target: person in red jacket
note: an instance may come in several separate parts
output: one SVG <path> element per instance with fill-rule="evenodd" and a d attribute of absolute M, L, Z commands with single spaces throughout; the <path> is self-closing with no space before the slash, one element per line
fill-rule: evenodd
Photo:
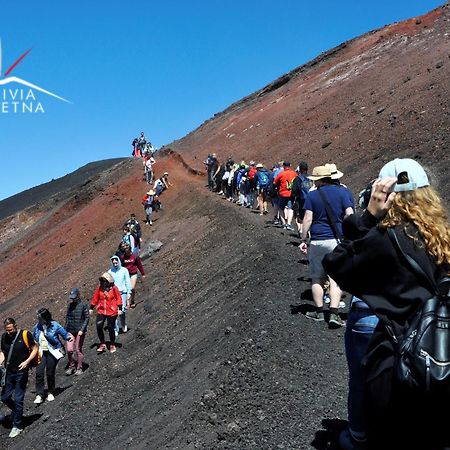
<path fill-rule="evenodd" d="M 112 354 L 116 351 L 114 326 L 118 315 L 122 315 L 122 300 L 120 292 L 114 284 L 114 280 L 111 274 L 105 272 L 99 279 L 99 284 L 96 289 L 92 298 L 90 306 L 90 315 L 95 308 L 97 312 L 97 318 L 96 322 L 97 332 L 100 342 L 96 352 L 103 353 L 106 349 L 105 337 L 103 328 L 106 321 L 110 339 L 110 345 L 109 349 Z"/>
<path fill-rule="evenodd" d="M 122 258 L 121 257 L 122 266 L 128 269 L 130 277 L 131 285 L 131 295 L 128 301 L 129 301 L 128 308 L 135 308 L 135 302 L 136 286 L 138 275 L 138 270 L 144 279 L 145 273 L 139 256 L 134 255 L 129 244 L 125 243 L 123 247 L 124 252 Z"/>
<path fill-rule="evenodd" d="M 292 225 L 293 215 L 293 204 L 294 200 L 292 196 L 292 187 L 293 181 L 297 176 L 296 172 L 290 168 L 290 163 L 285 161 L 283 164 L 283 169 L 274 179 L 273 184 L 278 187 L 279 197 L 279 207 L 281 220 L 284 228 L 290 231 L 294 230 Z"/>

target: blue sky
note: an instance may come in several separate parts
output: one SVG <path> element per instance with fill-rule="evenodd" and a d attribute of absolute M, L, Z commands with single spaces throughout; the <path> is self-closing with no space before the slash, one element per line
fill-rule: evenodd
<path fill-rule="evenodd" d="M 326 50 L 346 40 L 387 24 L 419 15 L 443 4 L 445 0 L 380 0 L 376 2 L 324 0 L 320 2 L 289 0 L 278 2 L 263 0 L 193 0 L 189 1 L 117 0 L 79 0 L 75 2 L 18 0 L 0 3 L 0 35 L 2 50 L 1 81 L 7 69 L 28 49 L 33 49 L 10 74 L 30 82 L 69 100 L 71 105 L 36 92 L 36 102 L 42 102 L 44 113 L 11 113 L 3 113 L 1 107 L 4 86 L 0 86 L 0 150 L 3 172 L 0 182 L 0 199 L 66 174 L 91 161 L 131 155 L 131 139 L 143 129 L 156 147 L 182 137 L 217 112 Z M 20 87 L 11 83 L 6 89 Z"/>

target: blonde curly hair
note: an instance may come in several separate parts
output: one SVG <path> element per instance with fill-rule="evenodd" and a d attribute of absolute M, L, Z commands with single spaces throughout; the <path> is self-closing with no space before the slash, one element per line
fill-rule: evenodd
<path fill-rule="evenodd" d="M 448 214 L 444 207 L 438 194 L 432 187 L 426 186 L 412 191 L 398 192 L 394 198 L 393 205 L 378 226 L 385 228 L 401 225 L 405 225 L 405 232 L 413 239 L 417 241 L 417 236 L 413 236 L 408 233 L 407 227 L 408 223 L 413 223 L 417 228 L 425 244 L 427 252 L 434 257 L 438 265 L 446 264 L 450 266 L 450 231 Z"/>

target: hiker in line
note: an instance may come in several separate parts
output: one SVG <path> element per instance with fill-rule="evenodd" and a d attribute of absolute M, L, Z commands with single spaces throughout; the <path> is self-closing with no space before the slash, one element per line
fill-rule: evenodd
<path fill-rule="evenodd" d="M 28 378 L 30 365 L 37 355 L 38 350 L 38 346 L 30 332 L 26 330 L 18 330 L 14 318 L 7 318 L 4 322 L 5 333 L 1 337 L 0 363 L 6 368 L 6 373 L 2 382 L 3 388 L 1 396 L 1 401 L 11 410 L 12 428 L 9 437 L 13 438 L 19 435 L 23 430 L 23 411 L 24 399 Z"/>
<path fill-rule="evenodd" d="M 330 311 L 329 328 L 343 327 L 345 323 L 339 315 L 339 305 L 342 293 L 336 282 L 326 274 L 322 264 L 323 257 L 334 249 L 342 238 L 342 222 L 345 216 L 353 214 L 353 206 L 354 202 L 349 199 L 347 192 L 337 186 L 331 178 L 331 172 L 324 166 L 314 167 L 313 174 L 308 178 L 314 181 L 317 189 L 309 192 L 304 205 L 305 212 L 303 221 L 300 251 L 304 254 L 308 254 L 309 266 L 312 281 L 312 294 L 316 310 L 306 312 L 306 317 L 316 321 L 324 321 L 324 285 L 329 277 Z M 308 249 L 308 231 L 311 236 Z"/>
<path fill-rule="evenodd" d="M 47 386 L 48 390 L 46 400 L 50 402 L 54 400 L 56 376 L 56 368 L 60 359 L 64 357 L 64 348 L 60 340 L 61 338 L 69 342 L 74 342 L 74 337 L 61 325 L 52 319 L 52 316 L 49 310 L 45 308 L 40 308 L 37 313 L 38 322 L 33 329 L 33 334 L 34 340 L 38 343 L 42 358 L 40 363 L 36 369 L 36 397 L 34 401 L 35 404 L 40 404 L 44 402 L 45 394 L 45 374 L 47 379 Z"/>
<path fill-rule="evenodd" d="M 132 154 L 133 157 L 137 157 L 138 149 L 138 138 L 134 138 L 131 145 L 132 145 L 133 149 Z"/>
<path fill-rule="evenodd" d="M 122 314 L 118 316 L 115 325 L 115 334 L 117 335 L 120 333 L 125 333 L 129 330 L 126 323 L 126 319 L 127 303 L 129 302 L 131 295 L 131 285 L 130 276 L 128 270 L 122 266 L 119 256 L 113 255 L 110 259 L 111 263 L 111 267 L 108 272 L 111 274 L 114 280 L 114 284 L 118 287 L 122 300 Z"/>
<path fill-rule="evenodd" d="M 292 188 L 293 204 L 293 209 L 294 217 L 298 230 L 298 234 L 301 238 L 303 216 L 304 218 L 304 209 L 303 209 L 306 198 L 309 192 L 313 185 L 313 183 L 308 177 L 308 164 L 305 162 L 301 162 L 297 168 L 296 171 L 298 174 L 294 180 Z"/>
<path fill-rule="evenodd" d="M 145 195 L 142 202 L 144 209 L 146 217 L 145 223 L 151 226 L 152 226 L 153 222 L 152 221 L 152 213 L 155 208 L 156 210 L 156 203 L 158 198 L 154 190 L 150 189 Z"/>
<path fill-rule="evenodd" d="M 347 402 L 348 426 L 340 433 L 339 442 L 342 449 L 347 450 L 351 450 L 366 449 L 366 426 L 364 406 L 364 402 L 365 380 L 363 362 L 368 346 L 379 320 L 367 303 L 355 296 L 352 296 L 346 324 L 345 337 L 344 335 L 345 351 L 348 368 L 348 393 Z M 359 193 L 359 205 L 363 211 L 367 208 L 370 198 L 372 183 L 368 187 Z"/>
<path fill-rule="evenodd" d="M 278 188 L 278 194 L 279 198 L 278 203 L 282 225 L 287 230 L 292 231 L 295 229 L 292 227 L 293 211 L 292 184 L 297 175 L 291 168 L 289 162 L 285 161 L 283 163 L 283 170 L 276 175 L 273 182 Z"/>
<path fill-rule="evenodd" d="M 123 232 L 122 241 L 127 244 L 131 247 L 133 253 L 137 255 L 138 253 L 138 249 L 137 247 L 135 238 L 131 232 L 130 228 L 128 225 L 123 227 Z"/>
<path fill-rule="evenodd" d="M 271 198 L 273 208 L 274 216 L 272 223 L 277 226 L 281 224 L 280 212 L 279 203 L 279 187 L 274 182 L 274 180 L 283 169 L 283 161 L 279 162 L 272 167 L 272 171 L 270 175 L 269 188 L 268 192 Z"/>
<path fill-rule="evenodd" d="M 97 353 L 104 353 L 107 349 L 104 332 L 105 321 L 106 327 L 109 333 L 109 352 L 114 353 L 117 349 L 115 343 L 115 331 L 114 329 L 117 317 L 122 314 L 122 298 L 119 289 L 115 286 L 113 277 L 110 273 L 106 272 L 99 278 L 99 284 L 96 288 L 90 304 L 90 315 L 95 308 L 97 313 L 96 321 L 96 325 L 99 342 L 97 349 Z"/>
<path fill-rule="evenodd" d="M 169 187 L 174 185 L 168 181 L 169 174 L 168 172 L 164 172 L 163 176 L 157 179 L 154 184 L 153 190 L 155 190 L 156 196 L 160 196 L 162 192 L 169 188 Z"/>
<path fill-rule="evenodd" d="M 153 181 L 153 166 L 156 160 L 152 157 L 147 155 L 144 158 L 144 173 L 145 181 L 150 185 Z"/>
<path fill-rule="evenodd" d="M 248 208 L 253 208 L 255 203 L 255 199 L 256 183 L 255 177 L 257 173 L 257 170 L 255 161 L 251 160 L 249 164 L 249 166 L 247 174 L 247 186 L 248 184 L 247 193 L 247 198 L 246 202 Z"/>
<path fill-rule="evenodd" d="M 144 152 L 145 147 L 147 142 L 143 131 L 142 131 L 138 139 L 138 143 L 137 143 L 139 151 L 139 156 L 142 157 Z"/>
<path fill-rule="evenodd" d="M 258 207 L 260 211 L 260 215 L 268 214 L 267 205 L 267 191 L 269 186 L 270 174 L 264 167 L 260 162 L 256 166 L 257 172 L 255 178 L 256 183 L 255 185 L 257 193 L 257 199 Z"/>
<path fill-rule="evenodd" d="M 369 344 L 365 364 L 366 381 L 365 385 L 368 445 L 370 449 L 394 448 L 399 449 L 442 449 L 450 447 L 450 431 L 448 425 L 448 379 L 443 386 L 445 391 L 434 393 L 417 392 L 397 383 L 394 376 L 395 336 L 398 341 L 409 328 L 410 320 L 423 304 L 435 294 L 432 285 L 450 272 L 450 229 L 448 215 L 437 192 L 431 187 L 427 175 L 421 165 L 412 159 L 396 159 L 383 166 L 378 179 L 374 182 L 368 207 L 361 216 L 348 218 L 344 223 L 345 240 L 331 253 L 324 258 L 325 269 L 345 290 L 363 299 L 381 320 Z M 412 258 L 425 274 L 423 280 L 415 272 L 404 254 Z M 440 345 L 447 346 L 448 339 Z M 425 369 L 423 379 L 425 385 Z"/>
<path fill-rule="evenodd" d="M 135 308 L 135 303 L 136 287 L 138 275 L 138 270 L 144 279 L 145 275 L 144 269 L 141 262 L 140 257 L 133 254 L 129 245 L 125 243 L 123 247 L 124 251 L 122 262 L 122 264 L 128 271 L 130 276 L 131 286 L 131 295 L 127 305 L 128 308 Z"/>
<path fill-rule="evenodd" d="M 135 213 L 131 213 L 130 218 L 125 222 L 124 227 L 129 227 L 131 233 L 135 239 L 135 243 L 136 245 L 139 249 L 141 248 L 142 240 L 142 232 L 140 224 L 137 219 Z"/>
<path fill-rule="evenodd" d="M 83 363 L 84 359 L 83 346 L 89 321 L 89 310 L 88 303 L 80 298 L 80 292 L 78 288 L 74 288 L 70 291 L 69 298 L 69 302 L 66 314 L 65 329 L 74 336 L 74 341 L 67 341 L 67 351 L 69 364 L 66 373 L 67 376 L 74 374 L 79 377 L 83 372 Z"/>

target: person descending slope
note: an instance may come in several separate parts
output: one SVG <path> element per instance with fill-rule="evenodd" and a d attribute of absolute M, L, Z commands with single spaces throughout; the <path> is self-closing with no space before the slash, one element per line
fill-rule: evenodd
<path fill-rule="evenodd" d="M 25 393 L 28 380 L 29 368 L 31 364 L 38 352 L 38 346 L 30 332 L 26 330 L 18 330 L 14 318 L 7 318 L 4 322 L 5 333 L 1 336 L 1 341 L 0 364 L 3 364 L 6 370 L 5 376 L 2 384 L 4 384 L 1 397 L 2 402 L 11 410 L 12 427 L 9 437 L 14 438 L 18 436 L 23 430 L 23 409 Z"/>
<path fill-rule="evenodd" d="M 67 341 L 67 350 L 69 362 L 69 366 L 66 371 L 66 375 L 81 375 L 83 371 L 83 367 L 84 355 L 82 350 L 84 341 L 86 334 L 89 321 L 89 308 L 87 302 L 81 299 L 79 289 L 77 288 L 73 288 L 70 293 L 69 298 L 70 301 L 67 309 L 65 325 L 65 329 L 74 336 L 74 341 Z M 75 363 L 74 352 L 76 355 L 76 369 L 75 367 Z"/>
<path fill-rule="evenodd" d="M 110 273 L 106 272 L 99 279 L 99 283 L 93 295 L 90 306 L 90 313 L 92 313 L 95 308 L 97 312 L 96 324 L 98 337 L 100 342 L 97 349 L 97 353 L 101 353 L 105 352 L 107 348 L 103 328 L 106 321 L 110 339 L 110 352 L 112 353 L 116 352 L 115 337 L 115 333 L 114 328 L 117 316 L 122 314 L 122 298 L 119 290 L 114 283 L 114 279 Z"/>
<path fill-rule="evenodd" d="M 111 274 L 114 280 L 114 283 L 118 288 L 120 292 L 122 300 L 122 313 L 117 319 L 115 326 L 115 333 L 117 334 L 120 332 L 126 333 L 128 329 L 126 322 L 126 318 L 127 304 L 131 296 L 131 285 L 130 276 L 128 270 L 122 266 L 120 259 L 117 255 L 114 255 L 110 258 L 111 262 L 111 267 L 108 272 Z"/>

